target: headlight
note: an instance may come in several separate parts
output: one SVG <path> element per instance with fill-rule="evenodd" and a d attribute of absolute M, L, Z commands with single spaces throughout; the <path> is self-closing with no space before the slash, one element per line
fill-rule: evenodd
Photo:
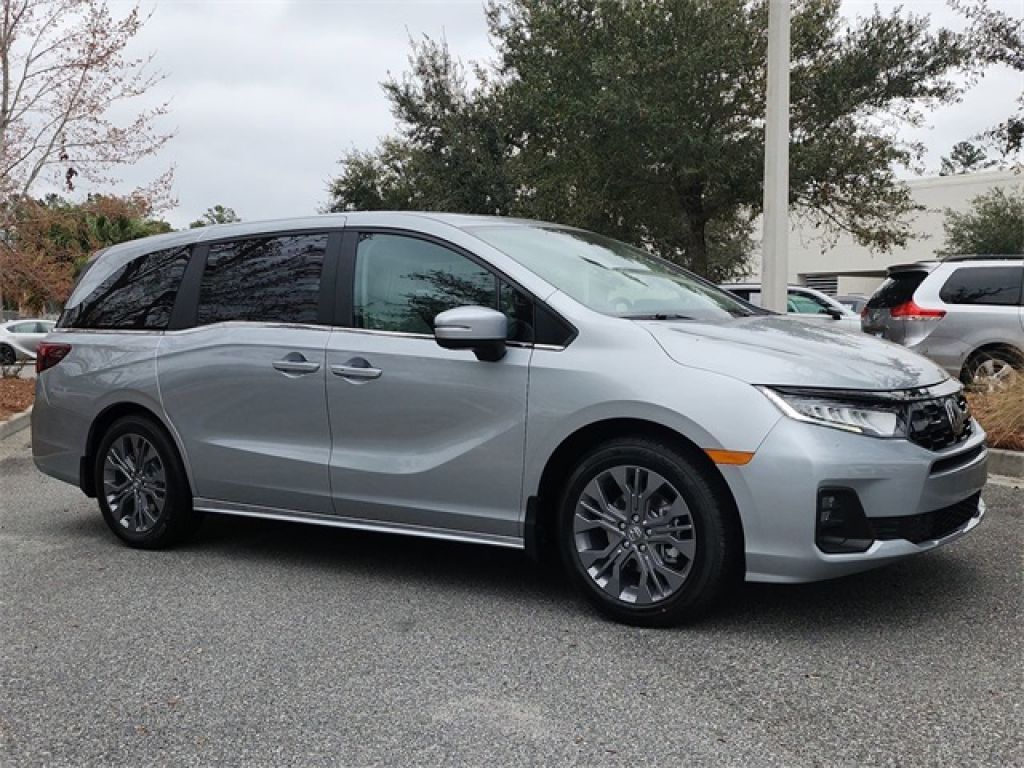
<path fill-rule="evenodd" d="M 905 437 L 905 420 L 901 418 L 902 406 L 896 402 L 873 402 L 865 398 L 846 398 L 836 393 L 823 392 L 819 394 L 804 392 L 787 392 L 760 386 L 759 390 L 787 416 L 796 420 L 834 428 L 855 433 L 884 438 Z"/>

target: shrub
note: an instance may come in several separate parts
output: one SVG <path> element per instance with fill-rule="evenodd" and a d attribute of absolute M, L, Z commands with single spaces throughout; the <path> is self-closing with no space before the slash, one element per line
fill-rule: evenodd
<path fill-rule="evenodd" d="M 1015 450 L 1024 450 L 1024 375 L 1018 374 L 1006 388 L 998 392 L 968 394 L 974 414 L 988 434 L 988 444 L 993 447 Z"/>

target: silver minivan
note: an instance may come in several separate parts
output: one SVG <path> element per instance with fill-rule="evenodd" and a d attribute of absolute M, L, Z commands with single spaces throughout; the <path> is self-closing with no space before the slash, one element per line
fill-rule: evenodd
<path fill-rule="evenodd" d="M 903 345 L 937 362 L 951 375 L 979 388 L 989 390 L 1000 388 L 1024 368 L 1024 256 L 987 257 L 952 257 L 943 261 L 921 262 L 891 267 L 884 282 L 869 300 L 862 313 L 862 327 L 864 331 Z"/>
<path fill-rule="evenodd" d="M 368 212 L 190 230 L 117 245 L 94 258 L 69 299 L 55 332 L 39 346 L 37 398 L 32 421 L 34 459 L 40 469 L 95 496 L 107 525 L 129 546 L 158 549 L 182 540 L 211 512 L 482 543 L 561 557 L 569 578 L 596 607 L 618 620 L 645 625 L 672 625 L 709 609 L 736 581 L 807 582 L 861 571 L 944 545 L 976 527 L 984 516 L 985 435 L 969 414 L 959 383 L 927 359 L 866 335 L 797 322 L 758 309 L 648 252 L 582 230 L 535 222 L 462 215 Z"/>

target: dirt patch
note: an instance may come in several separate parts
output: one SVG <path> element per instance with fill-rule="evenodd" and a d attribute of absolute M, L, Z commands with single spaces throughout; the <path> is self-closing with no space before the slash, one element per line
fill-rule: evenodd
<path fill-rule="evenodd" d="M 35 381 L 31 379 L 11 378 L 0 378 L 0 421 L 6 420 L 12 416 L 27 409 L 34 402 Z"/>

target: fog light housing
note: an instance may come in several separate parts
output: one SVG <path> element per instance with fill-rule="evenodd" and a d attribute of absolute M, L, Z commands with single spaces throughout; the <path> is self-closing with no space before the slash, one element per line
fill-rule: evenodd
<path fill-rule="evenodd" d="M 818 493 L 816 516 L 816 546 L 824 553 L 835 554 L 865 552 L 873 542 L 873 537 L 858 496 L 854 490 L 849 488 L 821 488 Z"/>

